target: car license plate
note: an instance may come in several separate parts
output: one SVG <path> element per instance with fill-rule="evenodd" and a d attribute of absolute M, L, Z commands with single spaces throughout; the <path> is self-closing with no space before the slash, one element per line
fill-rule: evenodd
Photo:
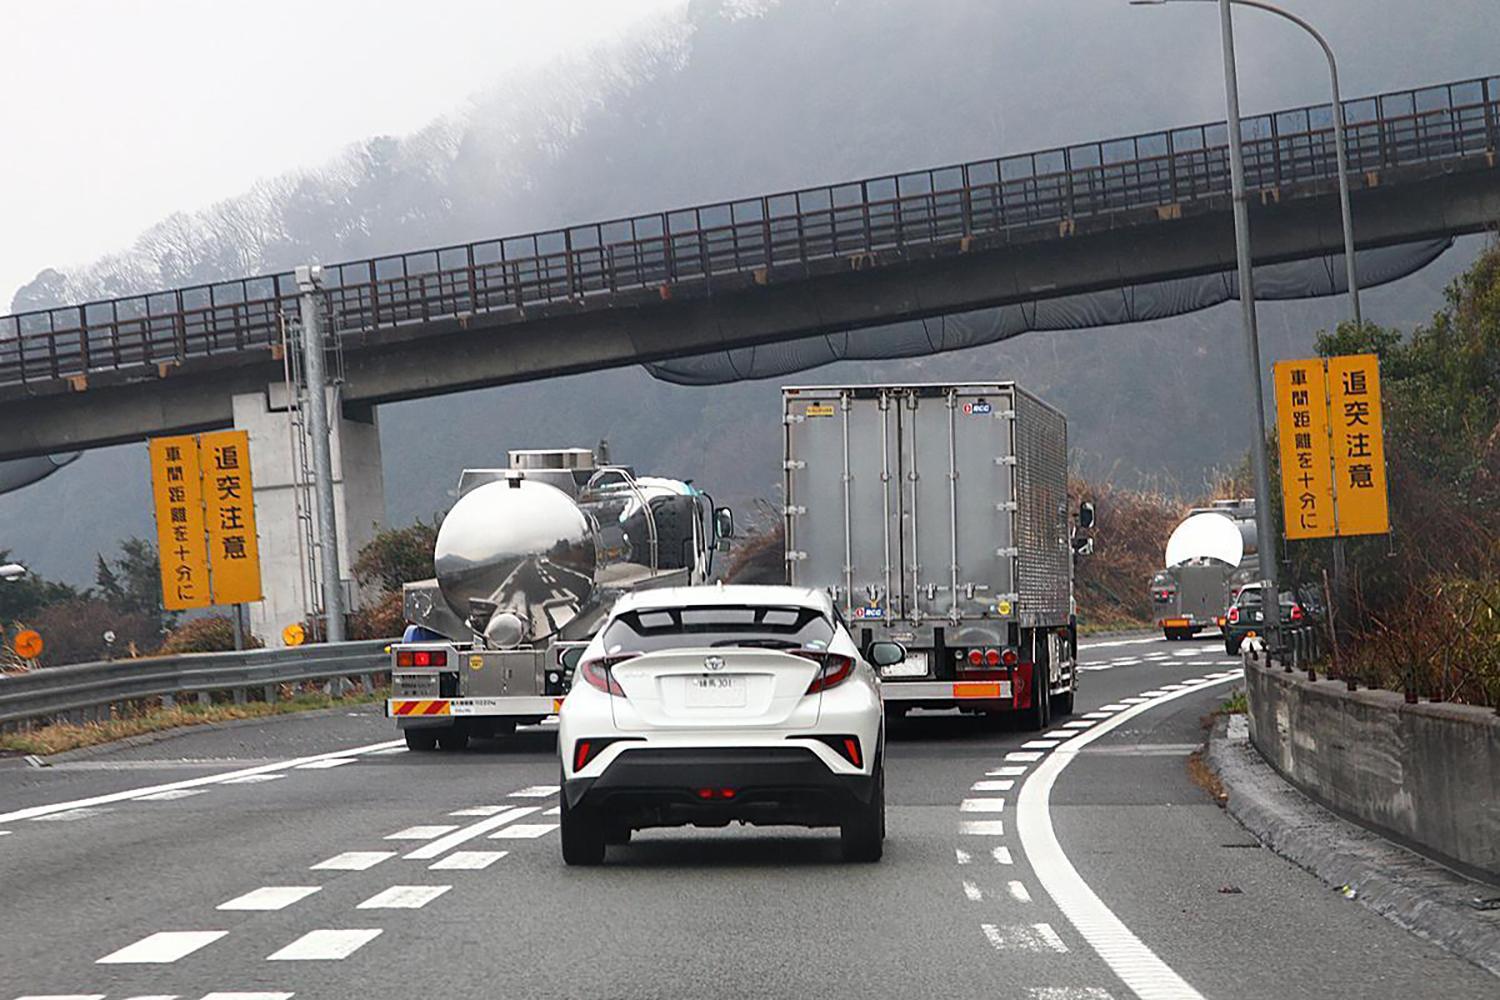
<path fill-rule="evenodd" d="M 928 658 L 926 653 L 909 651 L 902 662 L 880 668 L 880 673 L 883 678 L 908 677 L 925 677 L 928 673 Z"/>
<path fill-rule="evenodd" d="M 747 679 L 741 676 L 697 675 L 688 678 L 685 695 L 686 707 L 705 708 L 743 707 L 747 701 Z"/>

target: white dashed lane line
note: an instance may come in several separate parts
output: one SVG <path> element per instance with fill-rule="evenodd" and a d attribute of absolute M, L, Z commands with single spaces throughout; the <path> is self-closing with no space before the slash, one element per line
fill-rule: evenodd
<path fill-rule="evenodd" d="M 364 929 L 322 929 L 311 931 L 267 957 L 269 961 L 318 961 L 341 960 L 346 958 L 381 934 L 382 930 L 378 928 Z"/>
<path fill-rule="evenodd" d="M 419 909 L 451 890 L 452 885 L 395 885 L 384 890 L 358 904 L 357 909 Z"/>
<path fill-rule="evenodd" d="M 1007 926 L 986 923 L 981 925 L 981 930 L 992 946 L 1001 951 L 1067 952 L 1068 948 L 1052 927 L 1047 923 Z"/>
<path fill-rule="evenodd" d="M 492 816 L 443 836 L 405 855 L 406 860 L 433 860 L 455 847 L 502 827 L 507 824 L 536 812 L 539 807 L 529 806 L 511 808 L 505 812 Z"/>
<path fill-rule="evenodd" d="M 366 870 L 394 856 L 396 852 L 386 851 L 351 851 L 336 855 L 322 862 L 312 865 L 310 870 L 327 870 L 360 871 Z"/>
<path fill-rule="evenodd" d="M 1005 831 L 1003 820 L 967 820 L 960 822 L 959 829 L 960 834 L 976 836 L 1003 836 Z"/>
<path fill-rule="evenodd" d="M 395 833 L 387 835 L 384 839 L 389 840 L 430 840 L 459 829 L 458 825 L 419 825 L 409 827 Z"/>
<path fill-rule="evenodd" d="M 998 813 L 1003 812 L 1005 802 L 1004 798 L 965 798 L 960 804 L 960 811 L 966 813 Z"/>
<path fill-rule="evenodd" d="M 533 839 L 538 838 L 558 828 L 556 824 L 514 824 L 490 834 L 490 839 Z"/>
<path fill-rule="evenodd" d="M 1032 899 L 1029 892 L 1023 883 L 1018 880 L 1011 880 L 1007 882 L 1007 889 L 1012 898 L 1021 903 L 1030 903 Z"/>
<path fill-rule="evenodd" d="M 213 930 L 209 931 L 169 931 L 157 932 L 97 960 L 97 964 L 166 964 L 174 962 L 226 936 L 228 931 Z"/>
<path fill-rule="evenodd" d="M 218 905 L 216 909 L 223 911 L 278 911 L 320 891 L 321 886 L 267 886 L 262 887 Z"/>
<path fill-rule="evenodd" d="M 428 866 L 430 870 L 481 870 L 506 856 L 509 852 L 503 851 L 456 851 Z"/>

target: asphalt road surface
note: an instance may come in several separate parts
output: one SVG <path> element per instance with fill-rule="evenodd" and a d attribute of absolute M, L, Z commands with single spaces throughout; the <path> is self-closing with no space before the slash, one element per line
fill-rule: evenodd
<path fill-rule="evenodd" d="M 840 864 L 835 831 L 745 828 L 643 832 L 596 869 L 565 869 L 557 848 L 554 739 L 545 726 L 456 755 L 407 753 L 387 720 L 370 711 L 290 719 L 179 736 L 42 769 L 0 761 L 0 997 L 350 998 L 494 997 L 623 998 L 794 997 L 1092 998 L 1497 997 L 1495 978 L 1417 939 L 1261 848 L 1190 779 L 1187 754 L 1203 740 L 1202 720 L 1233 688 L 1238 671 L 1215 639 L 1178 643 L 1140 637 L 1087 642 L 1077 713 L 1045 734 L 998 732 L 971 720 L 934 714 L 913 719 L 890 736 L 887 761 L 889 842 L 880 865 Z"/>

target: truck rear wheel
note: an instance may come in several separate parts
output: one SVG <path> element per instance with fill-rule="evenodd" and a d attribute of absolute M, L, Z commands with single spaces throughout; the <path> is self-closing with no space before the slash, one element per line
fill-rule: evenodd
<path fill-rule="evenodd" d="M 1052 696 L 1050 703 L 1050 714 L 1054 717 L 1064 717 L 1071 716 L 1074 711 L 1076 688 L 1070 687 L 1066 692 Z"/>
<path fill-rule="evenodd" d="M 1031 704 L 1020 712 L 1023 729 L 1038 731 L 1047 728 L 1050 717 L 1050 700 L 1045 684 L 1038 676 L 1041 671 L 1034 669 L 1032 677 Z"/>
<path fill-rule="evenodd" d="M 403 731 L 405 742 L 408 750 L 419 752 L 429 752 L 435 750 L 437 745 L 437 730 L 433 728 L 408 728 Z"/>
<path fill-rule="evenodd" d="M 470 735 L 468 729 L 456 723 L 437 732 L 437 741 L 442 750 L 446 752 L 460 752 L 467 748 Z"/>

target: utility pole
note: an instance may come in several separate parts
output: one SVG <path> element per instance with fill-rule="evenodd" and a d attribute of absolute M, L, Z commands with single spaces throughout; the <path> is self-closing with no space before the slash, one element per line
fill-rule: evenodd
<path fill-rule="evenodd" d="M 325 364 L 325 350 L 321 311 L 322 274 L 320 265 L 306 265 L 295 268 L 295 277 L 300 294 L 302 342 L 314 472 L 314 487 L 327 642 L 344 641 L 344 606 L 338 550 Z"/>
<path fill-rule="evenodd" d="M 1254 294 L 1253 270 L 1233 35 L 1231 0 L 1219 0 L 1225 83 L 1238 279 L 1245 353 L 1253 399 L 1251 459 L 1257 494 L 1256 503 L 1257 543 L 1262 589 L 1262 601 L 1272 652 L 1280 645 L 1279 588 L 1277 582 L 1277 545 L 1272 514 L 1273 500 L 1270 485 L 1262 372 Z"/>

